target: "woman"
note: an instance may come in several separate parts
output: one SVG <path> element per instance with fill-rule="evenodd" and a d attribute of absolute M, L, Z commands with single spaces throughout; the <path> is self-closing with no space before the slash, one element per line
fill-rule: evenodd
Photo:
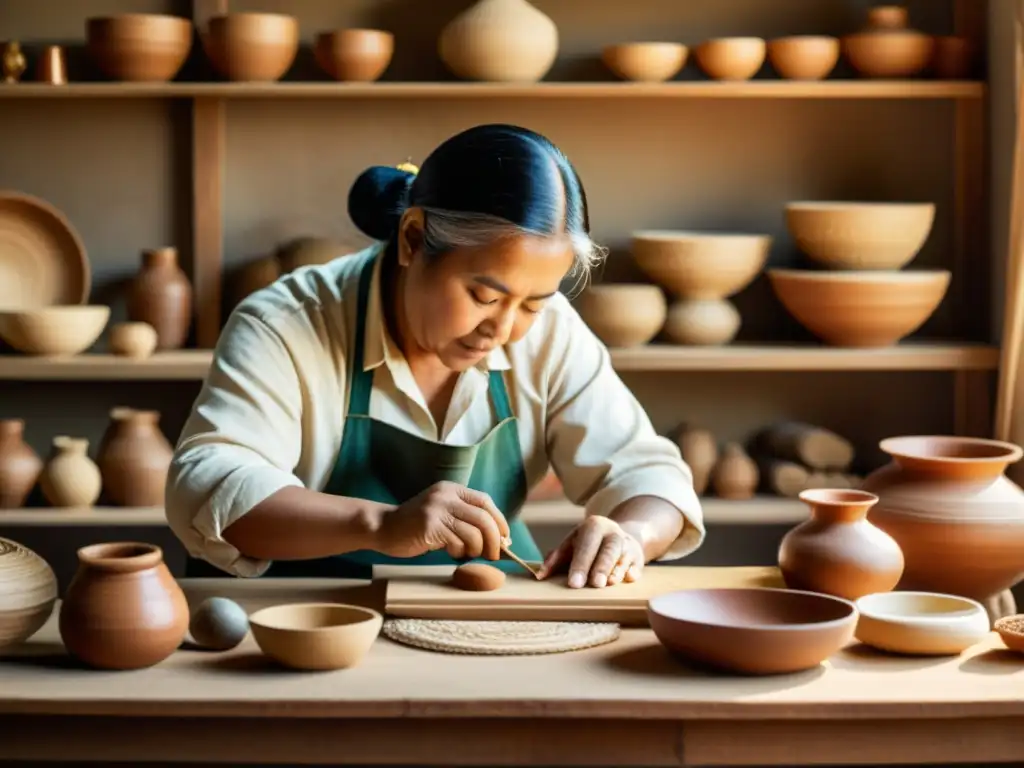
<path fill-rule="evenodd" d="M 470 558 L 498 561 L 502 538 L 511 537 L 511 550 L 524 560 L 543 561 L 541 576 L 569 567 L 569 587 L 598 587 L 636 580 L 649 560 L 680 557 L 699 547 L 705 532 L 689 469 L 672 443 L 656 434 L 642 408 L 612 369 L 608 353 L 558 290 L 565 277 L 585 278 L 601 254 L 591 241 L 585 193 L 573 167 L 560 151 L 541 135 L 510 125 L 484 125 L 460 133 L 436 148 L 416 174 L 399 168 L 372 167 L 356 181 L 349 196 L 349 213 L 356 226 L 381 244 L 321 266 L 302 268 L 246 299 L 232 314 L 215 351 L 212 367 L 177 446 L 167 485 L 168 522 L 191 554 L 235 575 L 368 577 L 373 563 L 448 564 Z M 543 477 L 551 464 L 570 499 L 587 507 L 588 516 L 544 559 L 518 515 L 530 487 Z"/>

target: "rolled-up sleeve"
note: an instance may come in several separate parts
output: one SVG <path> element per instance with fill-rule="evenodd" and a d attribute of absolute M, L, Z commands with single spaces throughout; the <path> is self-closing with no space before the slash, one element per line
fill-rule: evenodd
<path fill-rule="evenodd" d="M 207 378 L 183 430 L 171 462 L 166 491 L 166 515 L 170 527 L 191 555 L 205 560 L 230 573 L 241 576 L 258 576 L 268 568 L 270 563 L 246 557 L 223 538 L 224 530 L 268 497 L 284 487 L 304 485 L 294 473 L 301 451 L 302 394 L 296 368 L 282 337 L 255 314 L 237 310 L 231 316 L 219 340 Z"/>
<path fill-rule="evenodd" d="M 615 371 L 607 349 L 573 310 L 568 310 L 556 325 L 548 376 L 546 436 L 548 456 L 569 500 L 585 506 L 587 515 L 609 515 L 625 501 L 640 496 L 656 496 L 675 506 L 686 520 L 680 536 L 659 560 L 675 560 L 693 552 L 704 542 L 705 531 L 700 501 L 694 490 L 691 471 L 683 461 L 677 445 L 656 433 L 645 411 Z"/>

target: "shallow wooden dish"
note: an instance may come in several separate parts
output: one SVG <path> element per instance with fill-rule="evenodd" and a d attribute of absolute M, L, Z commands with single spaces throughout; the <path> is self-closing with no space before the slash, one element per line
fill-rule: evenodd
<path fill-rule="evenodd" d="M 193 26 L 191 20 L 170 15 L 129 13 L 106 17 L 89 18 L 86 22 L 87 51 L 99 69 L 111 79 L 130 82 L 164 82 L 172 80 L 184 65 L 192 46 Z"/>
<path fill-rule="evenodd" d="M 66 356 L 79 354 L 94 344 L 105 328 L 110 316 L 110 307 L 102 305 L 43 306 L 35 309 L 0 311 L 0 339 L 18 351 L 29 355 Z"/>
<path fill-rule="evenodd" d="M 219 74 L 232 81 L 273 82 L 284 76 L 294 61 L 299 47 L 299 25 L 297 19 L 291 15 L 268 13 L 231 13 L 211 18 L 201 37 L 206 54 Z"/>
<path fill-rule="evenodd" d="M 733 295 L 748 285 L 761 271 L 768 257 L 773 238 L 769 235 L 661 230 L 649 230 L 633 232 L 631 252 L 640 269 L 674 296 L 690 299 L 719 299 Z"/>
<path fill-rule="evenodd" d="M 602 52 L 602 61 L 617 76 L 625 80 L 645 82 L 662 82 L 673 78 L 684 67 L 688 57 L 688 48 L 684 44 L 669 42 L 638 42 L 613 45 L 605 47 Z"/>
<path fill-rule="evenodd" d="M 974 600 L 956 596 L 925 592 L 891 592 L 868 595 L 855 601 L 860 614 L 855 634 L 856 640 L 887 652 L 911 655 L 956 655 L 982 640 L 990 630 L 989 617 L 983 606 Z"/>
<path fill-rule="evenodd" d="M 250 627 L 255 641 L 265 655 L 290 668 L 308 670 L 328 670 L 350 668 L 360 663 L 379 635 L 384 619 L 379 612 L 359 606 L 329 603 L 301 603 L 268 607 L 249 615 Z"/>
<path fill-rule="evenodd" d="M 394 50 L 394 35 L 386 31 L 370 29 L 344 29 L 318 34 L 314 44 L 314 55 L 317 63 L 333 80 L 355 82 L 372 82 L 378 80 L 384 73 L 391 62 Z"/>

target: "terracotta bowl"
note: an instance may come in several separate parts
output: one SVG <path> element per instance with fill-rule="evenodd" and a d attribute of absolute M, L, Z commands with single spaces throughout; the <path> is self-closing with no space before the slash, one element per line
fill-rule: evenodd
<path fill-rule="evenodd" d="M 1008 649 L 1019 652 L 1024 653 L 1024 614 L 1018 614 L 1001 618 L 995 622 L 993 627 L 1000 636 L 1004 644 Z"/>
<path fill-rule="evenodd" d="M 254 640 L 264 654 L 287 667 L 306 670 L 330 670 L 354 667 L 360 663 L 379 635 L 383 622 L 383 616 L 376 611 L 359 606 L 327 603 L 305 603 L 274 606 L 257 611 L 248 617 Z"/>
<path fill-rule="evenodd" d="M 574 303 L 580 315 L 593 332 L 609 347 L 629 347 L 642 345 L 651 341 L 661 329 L 667 316 L 667 302 L 663 292 L 658 286 L 639 284 L 591 285 L 577 297 Z"/>
<path fill-rule="evenodd" d="M 930 63 L 933 57 L 935 44 L 933 36 L 911 31 L 891 30 L 884 34 L 866 32 L 844 36 L 841 40 L 842 55 L 851 67 L 861 75 L 870 78 L 908 78 L 920 74 Z"/>
<path fill-rule="evenodd" d="M 191 20 L 174 16 L 157 14 L 121 14 L 117 16 L 88 18 L 86 22 L 86 39 L 88 53 L 99 69 L 107 76 L 115 80 L 135 82 L 164 82 L 172 80 L 184 65 L 192 46 L 193 26 Z"/>
<path fill-rule="evenodd" d="M 686 63 L 688 56 L 688 47 L 679 43 L 663 42 L 639 42 L 607 46 L 602 53 L 602 60 L 613 73 L 625 80 L 649 82 L 659 82 L 669 80 L 679 73 Z"/>
<path fill-rule="evenodd" d="M 657 638 L 669 651 L 687 661 L 741 674 L 758 675 L 791 673 L 813 668 L 845 646 L 852 639 L 858 614 L 853 603 L 843 599 L 810 592 L 772 588 L 723 588 L 686 590 L 657 596 L 648 602 L 648 620 Z"/>
<path fill-rule="evenodd" d="M 813 261 L 830 269 L 864 270 L 868 269 L 889 270 L 900 269 L 912 261 L 923 246 L 931 232 L 935 216 L 935 205 L 930 203 L 817 202 L 812 201 L 799 201 L 786 204 L 786 225 L 798 247 Z"/>
<path fill-rule="evenodd" d="M 385 31 L 370 29 L 344 29 L 318 34 L 314 44 L 314 53 L 317 63 L 329 76 L 338 81 L 361 82 L 373 82 L 381 77 L 391 62 L 394 51 L 394 34 Z"/>
<path fill-rule="evenodd" d="M 727 37 L 708 40 L 698 45 L 694 52 L 698 65 L 707 76 L 716 80 L 741 81 L 751 79 L 761 68 L 766 58 L 766 43 L 764 39 L 753 37 Z"/>
<path fill-rule="evenodd" d="M 657 230 L 634 232 L 632 236 L 632 254 L 638 265 L 648 276 L 672 294 L 686 299 L 720 299 L 734 294 L 746 287 L 762 270 L 767 259 L 772 240 L 771 236 L 763 235 Z"/>
<path fill-rule="evenodd" d="M 889 592 L 864 596 L 855 602 L 860 614 L 854 636 L 861 642 L 884 651 L 909 655 L 956 655 L 982 640 L 990 630 L 990 620 L 984 607 L 974 600 L 956 596 L 925 592 Z"/>
<path fill-rule="evenodd" d="M 774 292 L 790 314 L 809 331 L 825 342 L 834 346 L 867 348 L 893 345 L 922 326 L 939 306 L 948 289 L 951 273 L 945 270 L 895 272 L 865 271 L 822 272 L 786 269 L 768 269 L 768 275 Z"/>
<path fill-rule="evenodd" d="M 283 14 L 263 13 L 232 13 L 211 18 L 207 28 L 201 37 L 206 54 L 219 74 L 232 81 L 272 82 L 279 80 L 291 66 L 299 48 L 299 24 L 295 17 Z"/>
<path fill-rule="evenodd" d="M 64 305 L 21 310 L 0 311 L 0 338 L 13 348 L 25 354 L 63 356 L 80 354 L 94 344 L 104 330 L 110 317 L 110 307 L 102 305 Z"/>
<path fill-rule="evenodd" d="M 838 62 L 840 54 L 840 44 L 838 38 L 827 36 L 815 36 L 808 35 L 777 38 L 768 42 L 766 47 L 768 61 L 779 76 L 786 79 L 801 80 L 820 80 L 826 78 L 834 69 Z"/>

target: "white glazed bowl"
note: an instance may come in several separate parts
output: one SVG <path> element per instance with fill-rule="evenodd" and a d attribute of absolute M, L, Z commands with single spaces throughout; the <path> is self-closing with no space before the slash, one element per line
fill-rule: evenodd
<path fill-rule="evenodd" d="M 889 592 L 868 595 L 855 601 L 860 615 L 854 636 L 861 642 L 884 651 L 910 655 L 956 655 L 982 640 L 990 632 L 990 620 L 983 606 L 974 600 L 958 596 L 924 592 Z"/>

